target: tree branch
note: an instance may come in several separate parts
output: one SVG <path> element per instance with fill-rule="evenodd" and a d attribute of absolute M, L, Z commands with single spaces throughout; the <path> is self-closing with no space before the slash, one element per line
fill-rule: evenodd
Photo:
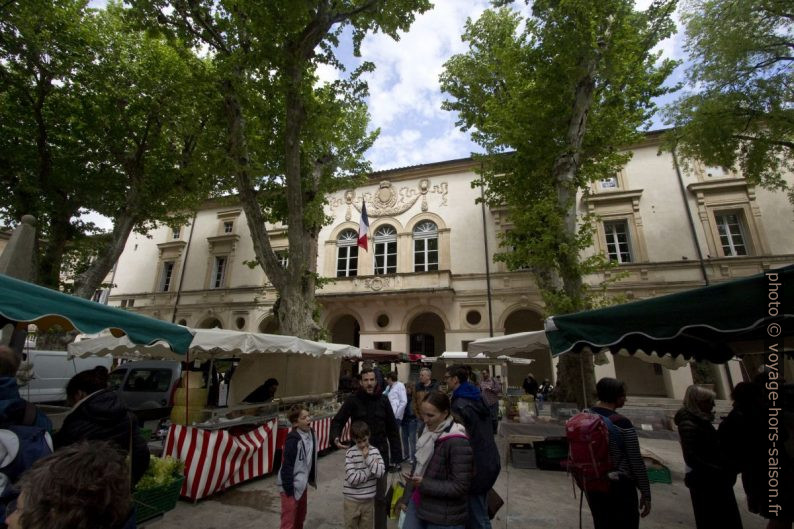
<path fill-rule="evenodd" d="M 757 141 L 764 141 L 771 144 L 776 145 L 790 149 L 794 150 L 794 142 L 779 140 L 774 140 L 767 138 L 761 138 L 747 135 L 739 134 L 734 134 L 733 136 L 734 138 L 744 140 L 756 142 Z"/>

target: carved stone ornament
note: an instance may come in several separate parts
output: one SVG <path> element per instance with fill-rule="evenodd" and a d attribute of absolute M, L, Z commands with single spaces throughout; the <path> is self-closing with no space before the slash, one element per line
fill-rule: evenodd
<path fill-rule="evenodd" d="M 375 277 L 358 278 L 354 280 L 354 286 L 358 287 L 359 285 L 363 285 L 364 288 L 377 292 L 385 288 L 390 289 L 399 287 L 399 279 L 396 277 L 383 277 L 377 276 Z"/>
<path fill-rule="evenodd" d="M 346 191 L 343 199 L 337 199 L 331 200 L 331 207 L 337 207 L 346 204 L 347 208 L 344 220 L 351 221 L 353 207 L 360 215 L 361 207 L 361 197 L 366 201 L 368 216 L 372 218 L 391 216 L 402 214 L 416 204 L 421 197 L 421 208 L 424 212 L 428 211 L 427 193 L 435 193 L 441 195 L 441 205 L 447 205 L 448 184 L 445 182 L 431 187 L 429 180 L 421 179 L 416 187 L 403 187 L 397 188 L 388 180 L 381 181 L 377 190 L 373 192 L 366 192 L 357 197 L 354 190 Z"/>

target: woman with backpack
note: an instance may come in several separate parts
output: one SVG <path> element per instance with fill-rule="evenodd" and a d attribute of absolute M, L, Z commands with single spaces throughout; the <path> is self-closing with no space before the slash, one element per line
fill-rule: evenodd
<path fill-rule="evenodd" d="M 432 529 L 438 527 L 454 529 L 463 529 L 468 517 L 468 493 L 473 473 L 473 458 L 472 451 L 464 426 L 452 419 L 449 396 L 435 390 L 425 396 L 420 408 L 425 425 L 424 431 L 417 442 L 415 463 L 410 474 L 404 476 L 407 481 L 402 508 L 407 511 L 403 529 Z"/>
<path fill-rule="evenodd" d="M 720 457 L 718 434 L 712 423 L 714 419 L 714 392 L 701 386 L 692 385 L 687 388 L 683 402 L 683 406 L 676 414 L 674 420 L 677 426 L 686 467 L 685 484 L 689 487 L 697 529 L 716 527 L 728 529 L 742 528 L 741 519 L 733 490 L 736 474 L 728 471 Z"/>

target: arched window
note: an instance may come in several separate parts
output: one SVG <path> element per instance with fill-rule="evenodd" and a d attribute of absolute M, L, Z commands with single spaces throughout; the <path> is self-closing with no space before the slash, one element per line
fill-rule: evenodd
<path fill-rule="evenodd" d="M 414 249 L 414 272 L 420 272 L 438 270 L 438 230 L 436 224 L 431 221 L 422 221 L 413 229 Z"/>
<path fill-rule="evenodd" d="M 337 241 L 338 252 L 337 257 L 337 277 L 351 277 L 357 275 L 358 245 L 358 236 L 356 231 L 349 229 L 341 233 Z"/>
<path fill-rule="evenodd" d="M 377 229 L 374 236 L 374 254 L 375 262 L 374 273 L 377 275 L 396 273 L 397 263 L 397 232 L 391 225 L 384 225 Z"/>

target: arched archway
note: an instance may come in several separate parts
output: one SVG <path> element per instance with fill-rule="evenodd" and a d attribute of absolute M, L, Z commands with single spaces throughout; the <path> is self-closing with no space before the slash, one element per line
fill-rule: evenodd
<path fill-rule="evenodd" d="M 520 385 L 528 373 L 532 373 L 538 382 L 542 382 L 545 378 L 554 381 L 552 357 L 550 352 L 535 352 L 533 353 L 520 353 L 513 355 L 534 360 L 530 366 L 512 364 L 509 368 L 509 380 L 511 385 Z M 542 315 L 530 309 L 518 309 L 511 313 L 505 320 L 505 335 L 531 331 L 544 330 L 544 321 Z"/>
<path fill-rule="evenodd" d="M 358 347 L 360 342 L 360 326 L 358 320 L 354 317 L 350 315 L 344 315 L 337 319 L 331 329 L 331 341 L 335 343 L 351 345 Z"/>
<path fill-rule="evenodd" d="M 544 321 L 541 315 L 532 310 L 526 309 L 520 309 L 511 313 L 505 320 L 505 335 L 544 329 Z"/>
<path fill-rule="evenodd" d="M 198 328 L 203 329 L 212 329 L 214 328 L 223 329 L 223 325 L 219 319 L 215 317 L 206 317 L 198 326 Z"/>
<path fill-rule="evenodd" d="M 279 334 L 280 325 L 278 320 L 276 316 L 272 315 L 267 317 L 261 321 L 258 327 L 258 331 L 261 333 L 272 334 Z"/>
<path fill-rule="evenodd" d="M 408 326 L 410 348 L 409 352 L 423 354 L 427 356 L 439 356 L 446 350 L 445 333 L 445 328 L 443 320 L 438 315 L 431 312 L 423 312 L 414 317 Z M 442 380 L 445 366 L 441 363 L 435 363 L 432 367 L 432 376 L 438 380 Z"/>

